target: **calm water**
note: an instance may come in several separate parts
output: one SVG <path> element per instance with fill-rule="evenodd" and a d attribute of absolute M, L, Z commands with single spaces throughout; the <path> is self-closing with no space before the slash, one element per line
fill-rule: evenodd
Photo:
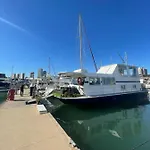
<path fill-rule="evenodd" d="M 81 109 L 69 106 L 65 105 L 67 106 L 63 106 L 53 113 L 54 116 L 60 124 L 65 130 L 72 138 L 81 149 L 82 150 L 131 150 L 138 145 L 148 140 L 150 140 L 150 105 L 140 106 L 135 108 L 125 109 L 107 109 L 103 110 L 99 109 Z M 150 148 L 150 142 L 148 142 L 142 146 L 137 148 L 139 150 L 149 150 Z"/>
<path fill-rule="evenodd" d="M 7 96 L 7 92 L 0 92 L 0 104 L 4 102 L 5 101 Z"/>

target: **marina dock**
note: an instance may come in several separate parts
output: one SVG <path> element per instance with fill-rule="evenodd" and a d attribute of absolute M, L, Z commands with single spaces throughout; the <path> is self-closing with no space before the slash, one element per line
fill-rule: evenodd
<path fill-rule="evenodd" d="M 25 101 L 30 99 L 30 97 L 26 95 L 25 97 L 16 96 L 15 101 L 9 101 L 5 102 L 1 105 L 0 106 L 0 149 L 5 150 L 50 150 L 48 149 L 55 150 L 71 150 L 75 149 L 68 143 L 70 143 L 70 139 L 63 129 L 61 127 L 53 117 L 50 113 L 40 115 L 38 111 L 37 110 L 36 105 L 25 105 Z"/>

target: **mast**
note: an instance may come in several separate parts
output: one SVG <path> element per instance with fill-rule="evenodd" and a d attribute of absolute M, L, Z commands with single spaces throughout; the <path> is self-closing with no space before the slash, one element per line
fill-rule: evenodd
<path fill-rule="evenodd" d="M 92 50 L 89 39 L 88 38 L 86 31 L 86 29 L 82 20 L 81 19 L 82 23 L 83 26 L 84 30 L 84 31 L 88 44 L 89 49 L 93 60 L 94 66 L 97 73 L 98 70 L 94 56 L 93 52 L 92 51 Z"/>
<path fill-rule="evenodd" d="M 98 71 L 95 59 L 93 54 L 92 49 L 90 45 L 90 43 L 86 33 L 86 30 L 84 25 L 80 14 L 79 15 L 79 32 L 80 46 L 80 67 L 82 71 L 83 67 L 83 56 L 82 58 L 83 54 L 83 47 L 82 46 L 83 42 L 82 44 L 83 40 L 82 42 L 83 32 L 83 28 L 84 30 L 84 32 L 87 39 L 89 49 L 94 63 L 94 65 L 96 72 Z"/>
<path fill-rule="evenodd" d="M 125 51 L 125 55 L 124 58 L 127 71 L 128 76 L 129 74 L 128 60 L 127 53 Z"/>
<path fill-rule="evenodd" d="M 81 15 L 79 15 L 79 32 L 80 46 L 80 68 L 82 71 L 83 67 L 83 61 L 82 57 L 83 53 L 82 55 L 83 51 L 82 53 L 83 50 L 82 45 L 82 26 L 81 19 Z"/>
<path fill-rule="evenodd" d="M 120 54 L 119 52 L 118 55 L 122 61 L 123 64 L 125 64 L 125 61 Z"/>

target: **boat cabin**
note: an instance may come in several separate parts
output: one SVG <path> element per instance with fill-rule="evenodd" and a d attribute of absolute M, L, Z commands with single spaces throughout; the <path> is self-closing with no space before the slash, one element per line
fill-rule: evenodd
<path fill-rule="evenodd" d="M 83 90 L 82 94 L 89 96 L 105 94 L 119 93 L 124 92 L 129 92 L 134 91 L 141 90 L 141 88 L 140 79 L 138 74 L 137 67 L 123 64 L 114 64 L 112 65 L 104 66 L 100 68 L 97 72 L 98 73 L 90 73 L 80 70 L 82 71 L 76 72 L 71 72 L 61 73 L 59 74 L 62 79 L 63 79 L 64 76 L 64 80 L 66 77 L 68 81 L 69 79 L 69 86 L 76 86 L 76 88 L 81 89 L 81 86 Z"/>

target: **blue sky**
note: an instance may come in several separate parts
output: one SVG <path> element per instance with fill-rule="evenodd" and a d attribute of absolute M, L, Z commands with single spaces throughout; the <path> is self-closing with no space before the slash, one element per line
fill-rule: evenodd
<path fill-rule="evenodd" d="M 12 66 L 14 66 L 14 72 L 18 73 L 20 72 L 24 72 L 28 75 L 29 72 L 34 71 L 37 73 L 38 68 L 43 68 L 48 71 L 48 56 L 51 60 L 51 73 L 55 68 L 55 72 L 64 71 L 69 71 L 77 69 L 80 67 L 79 58 L 79 44 L 77 35 L 78 21 L 78 14 L 81 13 L 93 51 L 98 67 L 101 63 L 104 65 L 111 63 L 121 63 L 121 61 L 117 54 L 118 51 L 122 56 L 126 51 L 128 55 L 128 63 L 140 66 L 144 66 L 150 70 L 150 64 L 149 60 L 150 50 L 150 0 L 128 0 L 124 1 L 118 0 L 0 0 L 0 57 L 0 72 L 4 72 L 10 76 Z M 93 63 L 87 46 L 84 47 L 84 66 L 90 71 L 94 71 Z"/>

